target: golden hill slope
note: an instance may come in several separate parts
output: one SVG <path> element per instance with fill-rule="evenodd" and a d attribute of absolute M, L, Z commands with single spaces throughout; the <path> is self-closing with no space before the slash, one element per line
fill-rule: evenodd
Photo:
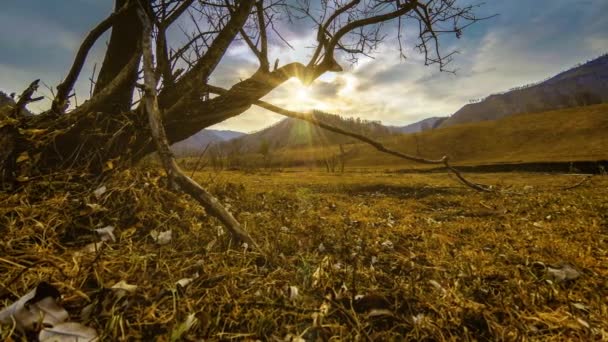
<path fill-rule="evenodd" d="M 443 128 L 459 124 L 478 122 L 485 120 L 496 120 L 513 114 L 552 111 L 567 108 L 597 104 L 608 103 L 608 95 L 608 54 L 600 57 L 566 71 L 538 84 L 515 88 L 505 93 L 495 94 L 489 96 L 480 102 L 467 104 L 439 125 Z"/>
<path fill-rule="evenodd" d="M 465 124 L 419 133 L 388 137 L 382 141 L 386 145 L 407 153 L 433 158 L 448 154 L 454 163 L 465 165 L 500 163 L 540 162 L 557 161 L 562 162 L 608 160 L 608 103 L 539 113 L 514 115 L 499 120 Z M 283 149 L 275 151 L 274 160 L 286 166 L 293 165 L 306 165 L 320 160 L 329 155 L 337 153 L 338 146 L 326 148 L 315 148 Z M 345 146 L 346 150 L 356 150 L 346 166 L 398 166 L 411 165 L 402 160 L 379 153 L 369 146 L 357 143 Z"/>

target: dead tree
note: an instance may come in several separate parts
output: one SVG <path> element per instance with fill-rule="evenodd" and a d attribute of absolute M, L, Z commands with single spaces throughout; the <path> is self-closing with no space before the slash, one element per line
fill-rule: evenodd
<path fill-rule="evenodd" d="M 339 144 L 339 150 L 337 153 L 329 155 L 324 157 L 323 161 L 325 166 L 328 173 L 332 173 L 336 172 L 336 167 L 340 166 L 340 173 L 344 173 L 345 169 L 346 162 L 356 153 L 356 149 L 352 149 L 348 151 L 345 151 L 343 144 Z"/>
<path fill-rule="evenodd" d="M 323 159 L 327 174 L 328 173 L 334 173 L 336 164 L 335 161 L 335 156 L 327 156 Z"/>
<path fill-rule="evenodd" d="M 340 152 L 338 156 L 340 163 L 340 169 L 341 173 L 344 173 L 345 171 L 346 162 L 352 158 L 353 157 L 354 157 L 357 152 L 356 148 L 351 148 L 350 150 L 346 151 L 344 148 L 343 144 L 340 144 L 339 147 Z"/>
<path fill-rule="evenodd" d="M 260 144 L 258 151 L 258 153 L 260 153 L 262 157 L 262 167 L 266 168 L 269 171 L 271 171 L 272 161 L 272 152 L 269 140 L 263 139 Z"/>
<path fill-rule="evenodd" d="M 420 145 L 421 135 L 423 134 L 419 133 L 413 133 L 412 136 L 414 139 L 416 147 L 416 156 L 420 157 L 422 155 L 421 152 Z"/>
<path fill-rule="evenodd" d="M 228 227 L 235 239 L 249 241 L 245 233 L 237 230 L 238 222 L 226 216 L 204 189 L 182 175 L 163 146 L 185 139 L 205 128 L 241 114 L 254 105 L 260 105 L 260 99 L 292 77 L 309 84 L 325 73 L 342 71 L 344 63 L 353 62 L 361 55 L 372 55 L 383 39 L 390 35 L 398 38 L 400 45 L 406 29 L 415 32 L 406 36 L 417 38 L 415 45 L 424 56 L 427 64 L 437 64 L 442 71 L 450 62 L 452 53 L 443 54 L 440 49 L 440 36 L 447 34 L 460 36 L 464 28 L 480 19 L 474 15 L 475 7 L 457 0 L 334 0 L 319 2 L 276 0 L 115 0 L 115 11 L 90 31 L 83 41 L 65 78 L 57 87 L 57 93 L 49 110 L 36 116 L 25 116 L 21 109 L 33 100 L 34 87 L 27 88 L 17 104 L 0 113 L 0 140 L 4 149 L 0 156 L 1 183 L 13 191 L 19 191 L 21 184 L 44 175 L 61 174 L 67 167 L 84 171 L 80 173 L 97 177 L 134 164 L 153 151 L 158 151 L 168 174 L 182 189 L 198 200 Z M 289 44 L 280 30 L 282 20 L 308 23 L 316 29 L 316 45 L 309 60 L 280 65 L 278 59 L 271 68 L 270 44 Z M 251 75 L 212 97 L 207 95 L 215 88 L 208 81 L 230 45 L 246 44 L 259 61 L 259 67 Z M 91 98 L 73 109 L 67 105 L 91 49 L 102 35 L 111 29 L 111 34 Z M 167 30 L 191 19 L 194 31 L 184 32 L 186 43 L 179 46 L 167 39 Z M 136 94 L 144 94 L 142 101 L 133 103 Z M 277 112 L 282 112 L 282 108 L 265 106 Z"/>
<path fill-rule="evenodd" d="M 209 161 L 212 167 L 215 172 L 219 172 L 223 170 L 225 167 L 225 161 L 226 159 L 223 152 L 224 152 L 222 148 L 219 144 L 216 144 L 210 148 L 209 153 Z"/>

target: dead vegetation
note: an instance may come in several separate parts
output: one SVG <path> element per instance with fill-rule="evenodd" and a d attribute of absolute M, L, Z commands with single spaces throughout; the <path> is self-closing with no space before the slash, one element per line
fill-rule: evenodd
<path fill-rule="evenodd" d="M 517 174 L 501 176 L 501 187 L 519 190 L 509 194 L 478 193 L 456 186 L 442 175 L 400 175 L 381 172 L 345 175 L 292 172 L 276 173 L 271 177 L 254 174 L 197 174 L 195 179 L 213 184 L 211 189 L 259 243 L 258 249 L 228 249 L 230 237 L 193 201 L 168 190 L 166 180 L 156 168 L 118 172 L 110 179 L 95 183 L 78 182 L 78 175 L 63 175 L 28 183 L 20 194 L 1 194 L 0 306 L 5 308 L 44 281 L 57 289 L 71 320 L 95 329 L 102 340 L 151 339 L 164 335 L 164 340 L 227 339 L 254 340 L 311 340 L 348 339 L 383 340 L 401 337 L 411 340 L 443 340 L 466 339 L 491 340 L 599 340 L 608 339 L 608 262 L 608 213 L 607 178 L 597 176 L 568 191 L 562 185 L 578 183 L 573 177 Z M 18 339 L 24 335 L 10 323 L 1 325 L 2 338 Z M 486 183 L 497 175 L 479 175 Z M 115 227 L 110 237 L 107 233 L 108 227 Z"/>

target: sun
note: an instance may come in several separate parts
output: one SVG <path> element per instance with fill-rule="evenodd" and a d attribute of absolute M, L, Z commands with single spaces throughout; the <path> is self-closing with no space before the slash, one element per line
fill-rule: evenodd
<path fill-rule="evenodd" d="M 311 87 L 302 84 L 296 81 L 297 82 L 290 82 L 287 85 L 287 99 L 288 105 L 286 106 L 294 110 L 303 110 L 312 108 L 316 107 L 317 102 L 314 95 Z"/>
<path fill-rule="evenodd" d="M 299 87 L 295 90 L 294 95 L 295 100 L 296 100 L 301 103 L 308 103 L 312 100 L 311 95 L 310 88 L 304 86 L 300 86 L 302 87 Z"/>
<path fill-rule="evenodd" d="M 284 105 L 286 109 L 307 112 L 313 110 L 317 110 L 326 111 L 331 109 L 331 102 L 321 94 L 320 95 L 318 89 L 313 85 L 308 86 L 303 84 L 297 80 L 293 79 L 285 82 L 283 89 L 282 97 L 275 102 L 280 105 Z"/>

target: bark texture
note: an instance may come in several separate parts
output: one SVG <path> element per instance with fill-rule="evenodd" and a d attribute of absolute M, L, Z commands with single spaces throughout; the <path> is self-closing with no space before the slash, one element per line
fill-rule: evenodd
<path fill-rule="evenodd" d="M 106 53 L 94 90 L 94 95 L 99 93 L 112 82 L 133 57 L 141 55 L 141 47 L 142 26 L 137 16 L 136 6 L 130 6 L 121 19 L 116 21 L 113 27 L 108 47 Z M 123 112 L 127 111 L 131 108 L 134 85 L 137 79 L 137 69 L 130 72 L 128 76 L 123 83 L 116 87 L 111 98 L 102 105 L 97 108 L 99 111 L 108 112 Z M 125 5 L 128 0 L 116 0 L 115 5 L 116 12 Z"/>

